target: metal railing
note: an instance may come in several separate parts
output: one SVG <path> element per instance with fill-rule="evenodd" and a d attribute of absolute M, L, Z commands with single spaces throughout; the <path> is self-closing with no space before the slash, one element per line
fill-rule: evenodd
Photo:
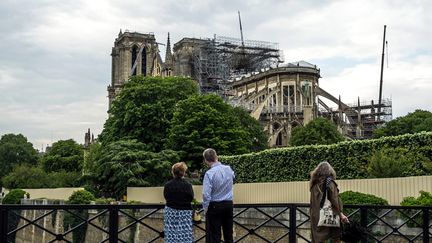
<path fill-rule="evenodd" d="M 164 237 L 163 224 L 163 213 L 164 205 L 156 205 L 0 205 L 0 242 L 15 242 L 14 238 L 24 241 L 29 237 L 35 242 L 73 242 L 72 234 L 84 234 L 85 242 L 162 242 Z M 235 242 L 296 242 L 301 239 L 305 242 L 311 242 L 310 235 L 309 204 L 246 204 L 234 206 L 234 234 Z M 364 206 L 346 205 L 345 210 L 350 219 L 368 230 L 368 237 L 361 242 L 418 242 L 429 243 L 432 236 L 432 207 L 375 206 Z M 205 223 L 194 225 L 195 242 L 205 242 Z M 66 226 L 65 218 L 75 218 L 74 224 Z M 84 217 L 82 212 L 87 212 Z M 91 234 L 85 233 L 91 230 Z M 79 230 L 84 228 L 84 232 Z"/>

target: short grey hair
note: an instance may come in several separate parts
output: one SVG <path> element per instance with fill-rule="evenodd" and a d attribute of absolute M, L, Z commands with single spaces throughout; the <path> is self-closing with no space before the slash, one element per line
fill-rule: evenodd
<path fill-rule="evenodd" d="M 204 159 L 209 162 L 216 162 L 217 160 L 217 154 L 215 150 L 211 148 L 206 148 L 208 149 L 204 150 L 203 155 Z"/>

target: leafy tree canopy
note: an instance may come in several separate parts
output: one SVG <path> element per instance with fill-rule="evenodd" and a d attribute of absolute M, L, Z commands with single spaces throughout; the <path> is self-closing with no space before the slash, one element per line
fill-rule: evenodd
<path fill-rule="evenodd" d="M 24 165 L 20 165 L 16 167 L 15 166 L 14 170 L 3 178 L 3 186 L 9 189 L 20 188 L 24 188 L 28 189 L 33 188 L 51 188 L 74 187 L 81 186 L 80 180 L 81 174 L 80 172 L 66 172 L 64 171 L 47 173 L 40 167 Z"/>
<path fill-rule="evenodd" d="M 220 154 L 229 155 L 247 153 L 256 149 L 260 149 L 266 146 L 266 139 L 258 122 L 247 117 L 248 115 L 244 110 L 236 109 L 223 101 L 218 95 L 200 95 L 190 97 L 177 103 L 169 131 L 167 147 L 174 150 L 178 150 L 183 152 L 182 158 L 191 164 L 191 169 L 197 169 L 201 168 L 203 150 L 210 147 L 215 149 Z"/>
<path fill-rule="evenodd" d="M 81 171 L 83 165 L 84 153 L 82 146 L 77 143 L 74 140 L 70 139 L 68 140 L 60 140 L 52 144 L 52 146 L 42 158 L 41 162 L 43 169 L 47 172 L 70 171 Z"/>
<path fill-rule="evenodd" d="M 169 123 L 172 117 L 174 107 L 177 102 L 197 93 L 198 88 L 195 82 L 189 78 L 175 77 L 161 78 L 163 77 L 155 77 L 133 76 L 125 85 L 118 97 L 115 99 L 109 112 L 110 116 L 105 123 L 103 131 L 99 138 L 103 145 L 121 139 L 136 139 L 141 142 L 147 144 L 146 150 L 157 152 L 163 149 Z"/>
<path fill-rule="evenodd" d="M 1 137 L 0 142 L 0 179 L 7 174 L 12 170 L 14 166 L 22 164 L 36 164 L 38 159 L 38 155 L 32 144 L 28 142 L 26 137 L 21 134 L 6 134 Z"/>
<path fill-rule="evenodd" d="M 404 116 L 399 117 L 385 124 L 384 127 L 374 130 L 374 137 L 376 138 L 386 136 L 393 136 L 405 134 L 410 133 L 408 134 L 417 133 L 423 131 L 432 131 L 432 112 L 427 111 L 423 110 L 417 110 Z"/>
<path fill-rule="evenodd" d="M 180 160 L 176 152 L 169 150 L 164 150 L 158 153 L 146 151 L 146 145 L 136 140 L 121 140 L 102 146 L 100 158 L 97 162 L 95 171 L 92 176 L 94 185 L 97 187 L 95 191 L 97 191 L 105 197 L 111 197 L 119 199 L 124 195 L 128 186 L 161 186 L 170 176 L 170 168 L 173 163 Z"/>
<path fill-rule="evenodd" d="M 85 151 L 84 156 L 83 174 L 89 174 L 95 169 L 96 163 L 100 156 L 102 146 L 101 145 L 99 142 L 95 142 L 91 144 L 90 143 L 89 149 Z"/>
<path fill-rule="evenodd" d="M 316 118 L 303 127 L 295 127 L 292 131 L 290 142 L 291 146 L 311 145 L 316 144 L 331 144 L 339 142 L 344 140 L 343 136 L 339 133 L 336 126 L 332 122 L 327 119 L 323 118 Z"/>
<path fill-rule="evenodd" d="M 369 160 L 368 168 L 368 172 L 371 178 L 383 178 L 400 177 L 414 175 L 425 175 L 431 172 L 430 170 L 432 162 L 422 153 L 427 151 L 426 149 L 422 149 L 415 151 L 411 151 L 406 148 L 400 148 L 386 147 L 374 152 Z"/>

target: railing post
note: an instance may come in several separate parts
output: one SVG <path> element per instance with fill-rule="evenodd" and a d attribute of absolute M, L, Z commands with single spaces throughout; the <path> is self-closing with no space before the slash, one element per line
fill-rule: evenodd
<path fill-rule="evenodd" d="M 360 210 L 360 222 L 361 226 L 365 228 L 367 231 L 368 217 L 368 212 L 366 207 L 361 207 Z M 362 239 L 361 243 L 367 243 L 368 241 L 367 237 L 366 239 Z"/>
<path fill-rule="evenodd" d="M 430 219 L 430 215 L 429 208 L 425 208 L 422 210 L 423 218 L 423 237 L 423 243 L 428 243 L 430 242 L 429 231 Z"/>
<path fill-rule="evenodd" d="M 118 226 L 119 214 L 118 207 L 115 205 L 111 205 L 110 209 L 109 210 L 109 242 L 112 243 L 117 243 L 118 241 Z"/>
<path fill-rule="evenodd" d="M 0 242 L 7 242 L 8 224 L 8 212 L 6 208 L 0 208 Z"/>
<path fill-rule="evenodd" d="M 295 205 L 291 205 L 290 207 L 289 230 L 290 228 L 289 235 L 289 243 L 295 243 L 296 241 L 296 214 L 297 208 Z"/>

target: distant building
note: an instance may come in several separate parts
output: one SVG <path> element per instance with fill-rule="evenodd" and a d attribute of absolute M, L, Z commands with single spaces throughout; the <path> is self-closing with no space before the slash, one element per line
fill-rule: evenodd
<path fill-rule="evenodd" d="M 88 148 L 91 144 L 95 142 L 94 135 L 93 133 L 90 133 L 90 127 L 86 133 L 85 132 L 84 144 L 84 148 Z"/>
<path fill-rule="evenodd" d="M 200 93 L 214 93 L 218 94 L 234 106 L 241 106 L 250 111 L 252 116 L 262 123 L 269 136 L 269 146 L 288 146 L 292 128 L 299 126 L 303 126 L 317 117 L 326 117 L 331 120 L 339 127 L 339 131 L 349 139 L 359 139 L 370 138 L 374 129 L 391 119 L 391 100 L 384 100 L 381 105 L 373 101 L 348 105 L 324 90 L 319 86 L 320 70 L 317 66 L 304 61 L 285 64 L 283 54 L 276 43 L 260 41 L 254 41 L 218 36 L 202 39 L 186 37 L 175 43 L 172 52 L 169 34 L 167 40 L 165 58 L 163 62 L 159 52 L 159 46 L 153 33 L 144 34 L 135 32 L 120 31 L 112 49 L 112 74 L 111 83 L 108 87 L 109 106 L 130 77 L 135 75 L 154 76 L 185 76 L 190 77 L 196 81 L 200 88 Z M 322 97 L 333 103 L 333 107 L 325 103 Z"/>

